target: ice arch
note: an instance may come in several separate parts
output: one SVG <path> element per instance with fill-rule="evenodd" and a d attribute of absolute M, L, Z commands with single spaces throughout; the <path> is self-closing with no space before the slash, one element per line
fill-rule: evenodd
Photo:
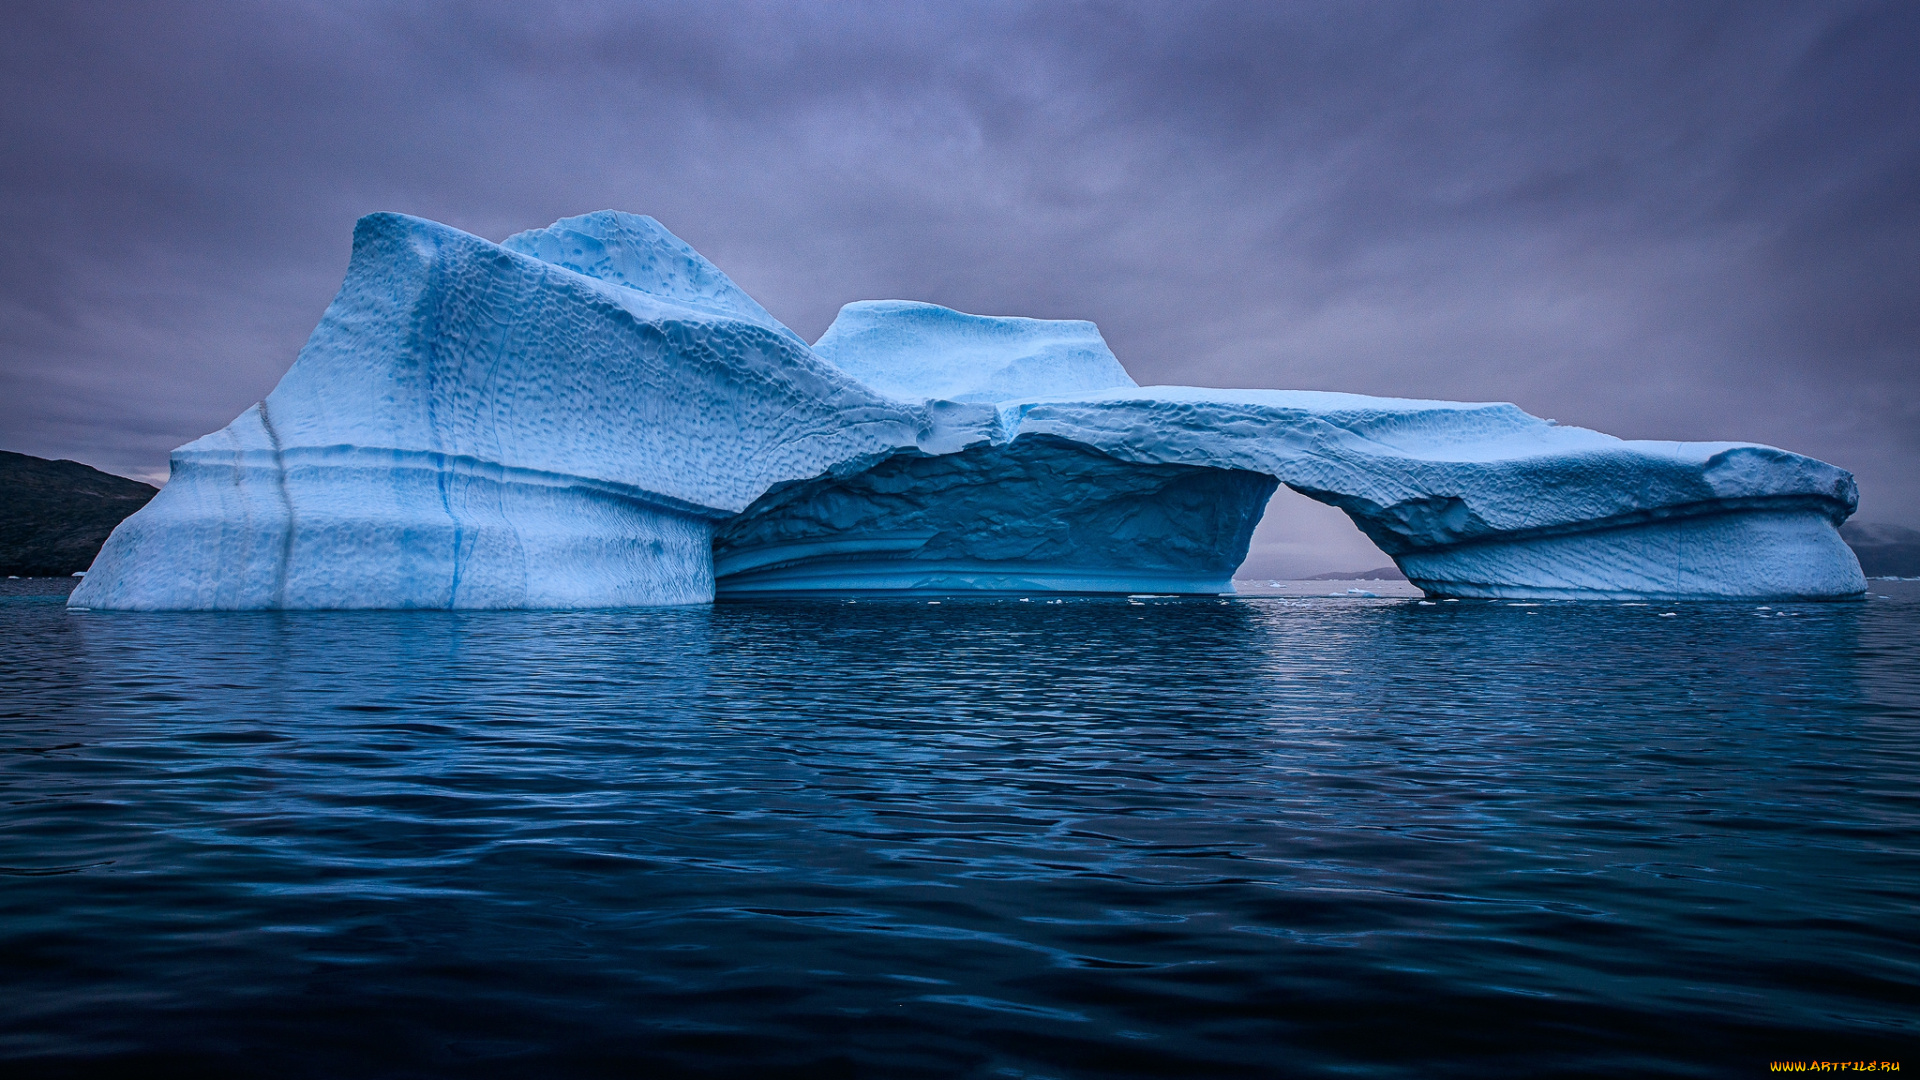
<path fill-rule="evenodd" d="M 1038 395 L 998 400 L 990 412 L 952 404 L 934 414 L 965 433 L 946 440 L 1016 448 L 1039 436 L 1109 456 L 1115 468 L 1176 466 L 1266 476 L 1343 510 L 1424 589 L 1446 595 L 1565 597 L 1841 597 L 1864 591 L 1856 560 L 1835 531 L 1858 502 L 1852 475 L 1814 459 L 1755 444 L 1634 442 L 1533 417 L 1511 405 L 1376 398 L 1334 393 L 1135 386 L 1123 373 L 1115 379 L 1093 360 L 1052 365 L 1059 383 L 1026 382 Z M 998 336 L 980 330 L 981 317 L 895 302 L 851 304 L 816 346 L 816 354 L 897 395 L 960 387 L 972 401 L 989 398 L 998 371 L 1032 369 L 1036 341 L 1091 331 L 1090 323 L 1066 323 L 1051 335 L 1020 319 Z M 810 507 L 836 501 L 847 525 L 834 547 L 801 554 L 788 581 L 831 581 L 834 560 L 871 581 L 881 574 L 873 559 L 939 564 L 957 540 L 946 532 L 932 549 L 910 549 L 894 532 L 891 553 L 860 556 L 854 535 L 876 528 L 857 510 L 859 481 L 833 476 L 811 483 Z M 782 494 L 763 500 L 719 533 L 721 590 L 768 587 L 780 579 L 765 568 L 796 497 Z M 1191 535 L 1238 536 L 1220 523 L 1244 519 L 1243 506 L 1227 498 L 1205 509 L 1163 514 L 1175 544 Z M 1106 574 L 1144 590 L 1174 587 L 1128 532 L 1128 544 L 1115 547 Z M 1056 500 L 1032 494 L 1005 507 L 1031 506 L 1038 519 L 1067 520 Z M 729 580 L 747 547 L 758 551 L 737 584 Z M 1245 554 L 1245 536 L 1220 551 L 1236 566 Z M 1032 569 L 1009 557 L 1010 588 Z M 949 579 L 925 566 L 928 586 Z M 851 362 L 845 357 L 850 340 L 863 345 Z M 1084 564 L 1078 571 L 1093 581 L 1101 570 Z M 971 579 L 984 585 L 993 577 L 977 569 Z M 1098 559 L 1083 545 L 1076 562 Z M 1202 572 L 1190 591 L 1209 590 Z"/>

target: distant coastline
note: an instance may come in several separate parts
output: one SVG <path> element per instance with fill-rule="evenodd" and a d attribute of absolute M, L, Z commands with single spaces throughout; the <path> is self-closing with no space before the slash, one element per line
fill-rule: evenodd
<path fill-rule="evenodd" d="M 0 450 L 0 575 L 23 577 L 65 577 L 88 568 L 114 527 L 158 494 L 152 486 L 68 460 L 52 460 Z"/>

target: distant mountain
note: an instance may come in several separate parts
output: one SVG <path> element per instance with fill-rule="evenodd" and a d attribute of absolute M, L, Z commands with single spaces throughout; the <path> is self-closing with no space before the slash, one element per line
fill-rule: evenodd
<path fill-rule="evenodd" d="M 1406 581 L 1406 576 L 1396 566 L 1387 566 L 1371 570 L 1358 572 L 1336 572 L 1319 574 L 1302 580 L 1318 581 L 1351 580 Z"/>
<path fill-rule="evenodd" d="M 50 460 L 0 450 L 0 575 L 37 576 L 63 576 L 87 569 L 114 527 L 157 494 L 157 488 L 68 460 Z"/>
<path fill-rule="evenodd" d="M 1840 527 L 1839 532 L 1859 560 L 1863 573 L 1869 577 L 1920 577 L 1920 531 L 1887 524 L 1855 522 L 1848 522 Z"/>

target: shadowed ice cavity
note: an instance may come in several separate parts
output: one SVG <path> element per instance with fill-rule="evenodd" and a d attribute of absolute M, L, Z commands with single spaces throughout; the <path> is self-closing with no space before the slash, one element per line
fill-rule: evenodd
<path fill-rule="evenodd" d="M 1036 434 L 999 446 L 979 446 L 943 456 L 907 451 L 845 476 L 833 475 L 778 488 L 714 531 L 715 577 L 721 596 L 818 591 L 929 591 L 1230 593 L 1232 573 L 1244 558 L 1254 527 L 1277 484 L 1268 475 L 1240 470 L 1123 462 L 1068 440 Z"/>

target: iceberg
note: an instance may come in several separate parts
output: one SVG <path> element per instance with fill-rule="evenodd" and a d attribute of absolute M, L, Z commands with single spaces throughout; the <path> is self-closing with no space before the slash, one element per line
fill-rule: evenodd
<path fill-rule="evenodd" d="M 76 607 L 153 609 L 586 607 L 704 602 L 712 598 L 710 531 L 778 482 L 815 476 L 837 462 L 915 444 L 917 415 L 833 370 L 713 266 L 650 219 L 609 213 L 576 218 L 498 244 L 418 218 L 379 213 L 360 220 L 344 286 L 279 386 L 226 428 L 174 451 L 167 488 L 114 532 L 71 602 Z"/>
<path fill-rule="evenodd" d="M 96 609 L 549 608 L 701 603 L 728 596 L 875 591 L 1227 592 L 1270 495 L 1280 483 L 1345 511 L 1419 587 L 1434 595 L 1597 598 L 1842 598 L 1865 591 L 1858 563 L 1836 530 L 1858 502 L 1851 475 L 1814 459 L 1755 444 L 1632 442 L 1534 417 L 1509 404 L 1402 400 L 1318 392 L 1137 386 L 1090 322 L 977 316 L 908 300 L 853 302 L 810 347 L 709 262 L 650 218 L 608 211 L 564 220 L 497 244 L 421 218 L 379 213 L 360 220 L 343 289 L 277 388 L 224 429 L 174 451 L 169 485 L 112 534 L 70 603 Z"/>

